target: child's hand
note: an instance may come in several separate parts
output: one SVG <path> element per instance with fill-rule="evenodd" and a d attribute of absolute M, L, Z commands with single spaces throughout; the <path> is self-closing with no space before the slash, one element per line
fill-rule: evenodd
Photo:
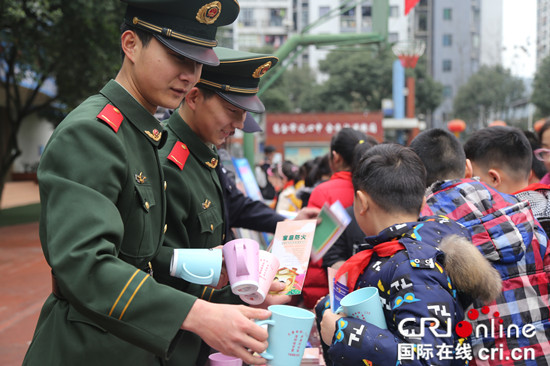
<path fill-rule="evenodd" d="M 342 314 L 344 313 L 335 314 L 329 310 L 324 312 L 322 321 L 320 322 L 321 331 L 320 331 L 323 342 L 328 345 L 332 345 L 332 339 L 334 335 L 336 327 L 336 322 L 346 314 Z"/>

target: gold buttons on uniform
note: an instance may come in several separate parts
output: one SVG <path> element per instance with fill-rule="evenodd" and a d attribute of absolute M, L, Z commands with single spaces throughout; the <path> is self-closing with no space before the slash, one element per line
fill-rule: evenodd
<path fill-rule="evenodd" d="M 167 224 L 165 224 L 164 229 L 164 233 L 166 233 L 167 229 Z"/>
<path fill-rule="evenodd" d="M 145 207 L 148 211 L 150 207 L 150 206 L 149 202 L 146 201 L 145 203 Z"/>
<path fill-rule="evenodd" d="M 212 232 L 214 228 L 213 224 L 212 223 L 210 227 L 211 229 Z"/>
<path fill-rule="evenodd" d="M 166 192 L 167 186 L 167 181 L 164 181 L 164 189 Z"/>

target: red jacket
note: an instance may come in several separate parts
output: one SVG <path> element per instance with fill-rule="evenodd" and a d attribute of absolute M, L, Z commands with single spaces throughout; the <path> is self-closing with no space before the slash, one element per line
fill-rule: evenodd
<path fill-rule="evenodd" d="M 343 207 L 348 207 L 353 204 L 354 196 L 354 191 L 351 179 L 351 172 L 347 171 L 341 171 L 333 174 L 329 180 L 322 183 L 315 187 L 312 192 L 307 207 L 321 208 L 325 202 L 331 204 L 338 200 L 342 203 Z M 322 260 L 314 262 L 310 262 L 306 276 L 302 292 L 305 307 L 312 310 L 318 299 L 328 294 L 328 284 L 327 273 L 322 264 Z"/>

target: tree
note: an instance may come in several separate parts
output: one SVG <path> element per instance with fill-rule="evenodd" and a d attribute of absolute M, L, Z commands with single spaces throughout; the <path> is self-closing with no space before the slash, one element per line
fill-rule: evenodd
<path fill-rule="evenodd" d="M 268 91 L 280 96 L 288 95 L 292 100 L 294 110 L 309 111 L 353 111 L 380 110 L 382 99 L 392 97 L 392 69 L 395 56 L 387 45 L 377 46 L 370 46 L 366 48 L 341 48 L 333 50 L 320 64 L 320 70 L 329 76 L 328 80 L 320 85 L 315 83 L 313 72 L 306 68 L 295 69 L 286 71 L 282 78 L 286 81 L 275 82 Z M 418 113 L 428 114 L 440 104 L 442 99 L 442 85 L 431 78 L 425 71 L 425 62 L 421 59 L 415 70 L 407 70 L 408 73 L 414 73 L 416 78 L 416 109 Z M 277 92 L 277 88 L 284 88 L 284 93 Z"/>
<path fill-rule="evenodd" d="M 312 96 L 312 92 L 316 83 L 312 70 L 307 66 L 286 69 L 283 73 L 260 97 L 265 105 L 268 112 L 295 112 L 307 109 L 308 101 Z M 276 73 L 278 66 L 270 72 Z M 272 77 L 274 75 L 267 75 Z"/>
<path fill-rule="evenodd" d="M 443 99 L 443 85 L 432 78 L 427 74 L 426 59 L 425 57 L 421 57 L 414 69 L 415 79 L 415 109 L 417 114 L 421 113 L 425 115 L 430 115 L 441 103 Z"/>
<path fill-rule="evenodd" d="M 62 115 L 78 104 L 87 96 L 94 93 L 109 79 L 114 77 L 120 65 L 119 37 L 124 5 L 118 0 L 87 1 L 83 0 L 3 0 L 0 4 L 0 85 L 2 89 L 0 104 L 0 198 L 7 174 L 13 162 L 21 152 L 17 142 L 17 134 L 24 119 L 33 114 L 57 115 L 56 124 L 60 121 Z M 57 94 L 51 97 L 39 92 L 47 80 L 54 80 L 57 88 Z"/>
<path fill-rule="evenodd" d="M 389 47 L 382 47 L 370 46 L 369 48 L 345 49 L 336 49 L 328 54 L 325 60 L 321 61 L 319 65 L 320 71 L 329 75 L 329 79 L 319 87 L 316 103 L 311 106 L 312 110 L 325 111 L 350 111 L 381 110 L 381 100 L 392 96 L 392 64 L 394 57 Z"/>
<path fill-rule="evenodd" d="M 542 61 L 537 70 L 535 74 L 533 85 L 533 90 L 531 98 L 531 102 L 536 106 L 537 110 L 537 118 L 541 118 L 546 117 L 550 115 L 550 56 L 546 56 Z"/>
<path fill-rule="evenodd" d="M 504 68 L 500 65 L 494 66 L 482 66 L 477 73 L 473 74 L 466 83 L 458 91 L 453 103 L 455 118 L 461 118 L 471 125 L 474 120 L 479 122 L 478 128 L 484 124 L 488 118 L 503 118 L 512 102 L 522 97 L 525 89 L 522 80 L 516 77 L 512 76 L 510 70 Z"/>

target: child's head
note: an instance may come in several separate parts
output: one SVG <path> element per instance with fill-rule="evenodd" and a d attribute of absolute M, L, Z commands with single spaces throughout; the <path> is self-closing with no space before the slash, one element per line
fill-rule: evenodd
<path fill-rule="evenodd" d="M 511 194 L 527 186 L 532 163 L 532 154 L 531 147 L 528 140 L 521 130 L 515 127 L 503 126 L 492 126 L 474 132 L 464 145 L 464 149 L 466 156 L 471 162 L 474 176 L 479 176 L 482 181 L 496 189 L 502 192 Z"/>
<path fill-rule="evenodd" d="M 331 168 L 333 172 L 345 170 L 350 170 L 353 161 L 354 149 L 360 140 L 366 141 L 367 137 L 363 132 L 350 128 L 343 128 L 332 137 L 330 145 L 330 156 Z"/>
<path fill-rule="evenodd" d="M 461 179 L 465 177 L 466 169 L 466 158 L 461 142 L 451 133 L 442 129 L 434 128 L 422 132 L 415 137 L 409 146 L 419 157 L 425 166 L 427 173 L 426 185 L 428 186 L 437 181 L 453 179 Z"/>
<path fill-rule="evenodd" d="M 355 203 L 359 204 L 358 199 L 365 195 L 381 213 L 398 216 L 407 215 L 417 217 L 424 202 L 426 171 L 419 157 L 410 149 L 397 144 L 380 144 L 369 149 L 364 155 L 355 168 L 352 179 L 355 192 L 356 192 Z M 361 228 L 368 234 L 364 227 L 360 224 Z"/>

